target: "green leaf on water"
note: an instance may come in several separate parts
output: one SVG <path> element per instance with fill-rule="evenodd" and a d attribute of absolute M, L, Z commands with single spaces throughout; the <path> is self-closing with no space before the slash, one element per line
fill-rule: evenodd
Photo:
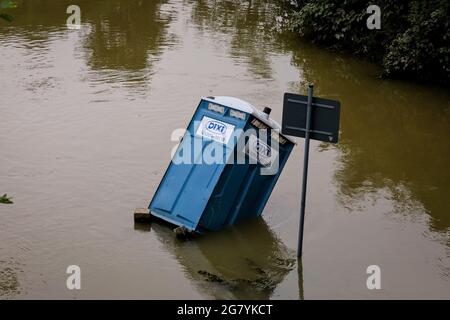
<path fill-rule="evenodd" d="M 7 194 L 4 194 L 4 195 L 0 197 L 0 203 L 7 204 L 11 204 L 14 202 L 11 199 L 11 197 L 8 197 Z"/>

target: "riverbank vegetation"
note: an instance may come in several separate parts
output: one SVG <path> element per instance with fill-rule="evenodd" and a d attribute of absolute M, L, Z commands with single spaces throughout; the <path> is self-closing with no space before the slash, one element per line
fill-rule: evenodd
<path fill-rule="evenodd" d="M 16 5 L 13 1 L 9 0 L 4 0 L 0 1 L 0 19 L 3 20 L 10 22 L 13 20 L 13 16 L 5 11 L 5 9 L 11 9 L 16 7 Z"/>
<path fill-rule="evenodd" d="M 364 57 L 381 65 L 383 69 L 383 76 L 398 78 L 413 78 L 420 81 L 445 84 L 450 84 L 450 18 L 450 2 L 446 0 L 411 0 L 407 1 L 387 0 L 378 0 L 371 3 L 360 0 L 298 0 L 291 3 L 287 26 L 301 37 L 331 49 L 353 53 Z M 366 23 L 371 13 L 367 13 L 368 4 L 374 4 L 379 6 L 381 10 L 381 29 L 369 29 Z"/>

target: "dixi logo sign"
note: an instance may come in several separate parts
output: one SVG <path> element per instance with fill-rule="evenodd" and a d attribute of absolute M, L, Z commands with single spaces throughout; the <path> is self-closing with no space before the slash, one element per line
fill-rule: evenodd
<path fill-rule="evenodd" d="M 214 133 L 224 134 L 226 130 L 226 126 L 224 124 L 214 121 L 209 121 L 206 126 L 206 129 L 211 132 Z"/>
<path fill-rule="evenodd" d="M 271 156 L 271 148 L 267 145 L 263 143 L 259 140 L 259 139 L 255 141 L 253 146 L 254 148 L 260 156 L 272 157 Z"/>

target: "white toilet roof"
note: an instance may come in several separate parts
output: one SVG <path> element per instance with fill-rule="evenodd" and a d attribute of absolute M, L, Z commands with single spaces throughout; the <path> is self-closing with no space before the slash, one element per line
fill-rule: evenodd
<path fill-rule="evenodd" d="M 251 114 L 267 125 L 273 128 L 277 129 L 281 131 L 281 127 L 279 123 L 269 117 L 266 117 L 266 114 L 249 103 L 241 99 L 233 97 L 227 96 L 215 96 L 213 97 L 203 97 L 202 99 L 210 102 L 215 103 L 229 107 L 233 109 L 241 111 L 246 113 Z M 291 142 L 296 143 L 289 137 L 282 135 L 286 138 Z"/>

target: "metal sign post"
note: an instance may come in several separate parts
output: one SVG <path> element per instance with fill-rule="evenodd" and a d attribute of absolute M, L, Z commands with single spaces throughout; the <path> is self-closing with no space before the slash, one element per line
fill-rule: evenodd
<path fill-rule="evenodd" d="M 309 158 L 310 132 L 311 123 L 312 103 L 313 89 L 313 85 L 308 85 L 308 96 L 307 105 L 306 120 L 305 143 L 304 157 L 303 170 L 302 187 L 301 196 L 300 219 L 299 233 L 298 240 L 298 247 L 297 256 L 300 257 L 302 256 L 303 239 L 304 226 L 305 208 L 306 201 L 307 181 Z"/>
<path fill-rule="evenodd" d="M 285 93 L 283 107 L 282 133 L 305 138 L 305 145 L 301 196 L 300 217 L 297 257 L 301 258 L 302 254 L 305 213 L 309 154 L 310 139 L 313 139 L 326 142 L 337 143 L 339 131 L 340 103 L 337 101 L 313 97 L 313 85 L 309 85 L 308 88 L 307 96 Z"/>

